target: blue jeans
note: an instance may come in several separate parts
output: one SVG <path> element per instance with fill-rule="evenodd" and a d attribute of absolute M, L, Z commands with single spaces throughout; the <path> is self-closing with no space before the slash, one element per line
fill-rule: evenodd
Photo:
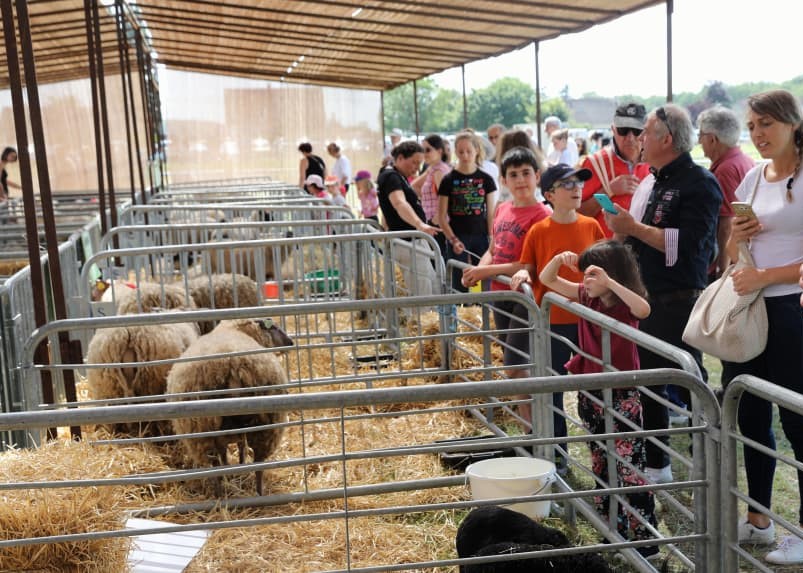
<path fill-rule="evenodd" d="M 800 294 L 765 298 L 769 323 L 767 347 L 761 355 L 745 363 L 735 363 L 725 362 L 722 377 L 723 387 L 739 374 L 751 374 L 798 393 L 803 393 L 803 310 L 800 306 Z M 739 402 L 738 423 L 741 434 L 773 450 L 776 446 L 774 433 L 772 428 L 773 408 L 770 402 L 745 392 Z M 776 463 L 775 459 L 744 445 L 744 459 L 749 496 L 769 508 L 771 503 L 772 489 Z M 803 416 L 779 407 L 780 418 L 784 432 L 792 446 L 796 460 L 803 461 Z M 799 501 L 803 499 L 803 472 L 798 471 Z M 803 504 L 799 509 L 799 521 L 803 524 Z M 750 511 L 759 512 L 751 506 Z"/>

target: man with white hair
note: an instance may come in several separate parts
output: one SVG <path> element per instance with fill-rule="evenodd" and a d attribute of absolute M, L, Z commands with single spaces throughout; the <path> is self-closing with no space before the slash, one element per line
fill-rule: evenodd
<path fill-rule="evenodd" d="M 566 148 L 561 151 L 556 149 L 551 142 L 551 137 L 554 132 L 560 129 L 562 124 L 560 118 L 553 116 L 549 116 L 544 121 L 544 129 L 550 142 L 547 155 L 547 161 L 549 166 L 563 163 L 573 167 L 579 162 L 579 154 L 576 142 L 572 137 L 568 137 Z"/>
<path fill-rule="evenodd" d="M 642 279 L 650 295 L 651 315 L 640 321 L 640 330 L 690 353 L 697 363 L 703 378 L 707 379 L 701 352 L 682 341 L 682 334 L 696 300 L 707 285 L 708 268 L 714 256 L 718 210 L 722 201 L 718 182 L 708 170 L 695 164 L 690 155 L 694 136 L 691 120 L 684 109 L 672 104 L 665 104 L 648 114 L 640 139 L 643 160 L 650 164 L 654 176 L 643 180 L 634 195 L 629 212 L 618 205 L 614 205 L 617 215 L 605 214 L 609 228 L 620 238 L 624 237 L 638 258 Z M 669 483 L 673 479 L 668 453 L 649 441 L 646 445 L 647 462 L 645 472 L 653 483 Z M 666 429 L 669 423 L 667 407 L 642 394 L 644 428 L 648 430 Z M 677 368 L 677 364 L 639 346 L 639 358 L 642 369 Z M 680 388 L 680 398 L 687 404 L 692 403 L 687 389 Z M 654 386 L 650 389 L 666 398 L 666 386 Z M 657 437 L 662 442 L 668 444 L 668 435 Z"/>
<path fill-rule="evenodd" d="M 701 145 L 705 156 L 711 160 L 710 170 L 718 180 L 723 194 L 723 199 L 719 214 L 717 233 L 718 256 L 716 262 L 709 270 L 710 279 L 715 279 L 720 276 L 729 263 L 725 248 L 731 229 L 734 212 L 730 204 L 736 200 L 735 191 L 748 171 L 754 166 L 754 161 L 739 148 L 739 139 L 741 128 L 740 123 L 735 113 L 729 109 L 719 105 L 702 111 L 698 117 L 698 141 Z"/>

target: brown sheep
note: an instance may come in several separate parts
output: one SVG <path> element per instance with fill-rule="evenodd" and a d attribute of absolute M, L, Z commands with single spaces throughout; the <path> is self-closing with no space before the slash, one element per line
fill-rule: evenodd
<path fill-rule="evenodd" d="M 195 303 L 186 293 L 180 284 L 162 284 L 143 281 L 133 287 L 128 286 L 116 289 L 114 295 L 116 299 L 117 314 L 134 314 L 151 312 L 156 309 L 190 310 L 195 308 Z M 110 288 L 104 293 L 104 297 L 111 292 Z"/>
<path fill-rule="evenodd" d="M 166 380 L 168 394 L 247 388 L 259 389 L 252 394 L 267 395 L 278 392 L 270 386 L 287 385 L 288 377 L 279 359 L 272 353 L 261 353 L 176 363 Z M 182 354 L 182 358 L 201 358 L 212 354 L 229 353 L 293 345 L 292 340 L 270 320 L 242 319 L 221 322 L 212 332 L 199 338 Z M 282 428 L 270 428 L 254 432 L 232 435 L 182 439 L 182 447 L 197 468 L 225 464 L 229 442 L 238 443 L 241 464 L 245 462 L 245 454 L 249 445 L 253 450 L 255 462 L 265 461 L 278 448 L 283 432 Z M 281 423 L 287 418 L 283 414 L 266 412 L 252 415 L 174 419 L 172 423 L 174 434 L 185 434 L 220 431 Z M 256 491 L 262 496 L 262 471 L 256 473 Z"/>
<path fill-rule="evenodd" d="M 212 275 L 202 275 L 190 280 L 188 284 L 189 293 L 198 309 L 225 309 L 241 307 L 259 306 L 259 300 L 257 283 L 247 276 L 236 274 L 216 274 Z M 203 322 L 199 324 L 202 335 L 208 333 L 214 328 L 214 322 Z"/>
<path fill-rule="evenodd" d="M 191 343 L 198 338 L 197 326 L 193 323 L 169 323 L 165 324 L 116 327 L 98 330 L 89 343 L 86 360 L 87 364 L 134 363 L 178 358 Z M 170 364 L 156 365 L 97 368 L 88 369 L 87 379 L 89 392 L 92 399 L 106 399 L 164 395 Z M 168 428 L 166 424 L 155 427 L 146 427 L 142 433 L 130 425 L 115 425 L 113 430 L 132 435 L 163 435 Z"/>

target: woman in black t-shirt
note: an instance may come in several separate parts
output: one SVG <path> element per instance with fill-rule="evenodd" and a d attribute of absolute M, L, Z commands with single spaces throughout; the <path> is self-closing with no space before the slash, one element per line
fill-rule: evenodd
<path fill-rule="evenodd" d="M 327 174 L 327 170 L 324 160 L 320 157 L 312 153 L 312 147 L 310 143 L 306 142 L 299 145 L 298 150 L 303 156 L 299 164 L 299 187 L 305 188 L 305 182 L 310 175 L 319 175 L 323 181 Z"/>

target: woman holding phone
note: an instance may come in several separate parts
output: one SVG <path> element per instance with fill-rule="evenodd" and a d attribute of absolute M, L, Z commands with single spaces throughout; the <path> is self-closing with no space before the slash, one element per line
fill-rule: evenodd
<path fill-rule="evenodd" d="M 803 394 L 803 310 L 800 305 L 799 267 L 803 261 L 803 175 L 800 168 L 803 157 L 803 114 L 795 97 L 785 90 L 773 90 L 748 97 L 747 126 L 753 143 L 765 162 L 749 171 L 735 193 L 738 200 L 749 205 L 734 220 L 727 248 L 730 258 L 737 260 L 739 243 L 747 243 L 756 265 L 735 271 L 732 275 L 737 294 L 745 294 L 761 289 L 766 304 L 769 328 L 766 349 L 757 357 L 745 363 L 724 363 L 722 378 L 723 386 L 740 374 L 750 374 Z M 772 403 L 746 392 L 739 403 L 738 423 L 742 435 L 775 450 L 775 438 L 772 428 Z M 776 460 L 745 445 L 744 459 L 750 499 L 770 508 Z M 770 546 L 775 540 L 775 527 L 770 518 L 751 504 L 746 519 L 739 523 L 739 542 Z M 788 535 L 765 558 L 770 564 L 803 564 L 803 539 Z M 780 407 L 782 426 L 798 461 L 803 461 L 803 416 Z M 803 472 L 798 472 L 799 503 L 803 496 Z M 799 506 L 799 522 L 803 525 L 803 506 Z"/>

